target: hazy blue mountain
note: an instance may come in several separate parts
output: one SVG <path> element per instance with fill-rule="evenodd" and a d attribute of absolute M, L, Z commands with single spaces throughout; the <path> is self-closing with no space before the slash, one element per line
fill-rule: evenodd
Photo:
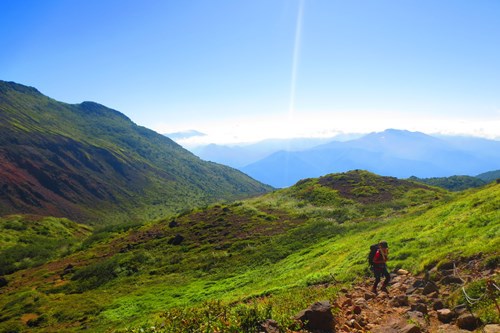
<path fill-rule="evenodd" d="M 190 151 L 204 160 L 216 162 L 237 168 L 241 168 L 245 166 L 258 161 L 278 151 L 288 151 L 288 152 L 305 150 L 334 140 L 334 138 L 291 138 L 293 139 L 271 139 L 265 140 L 255 143 L 243 145 L 224 145 L 212 144 L 191 148 Z M 340 140 L 346 136 L 334 137 Z"/>
<path fill-rule="evenodd" d="M 453 137 L 448 140 L 445 136 L 440 138 L 417 132 L 390 129 L 379 133 L 371 133 L 360 138 L 344 142 L 334 141 L 309 149 L 297 152 L 277 152 L 259 161 L 244 167 L 241 170 L 256 179 L 276 187 L 288 187 L 303 178 L 315 177 L 332 172 L 342 172 L 354 169 L 365 169 L 381 175 L 403 178 L 414 176 L 421 178 L 440 177 L 447 177 L 455 175 L 467 175 L 471 176 L 491 170 L 496 170 L 500 165 L 500 142 L 491 140 Z"/>
<path fill-rule="evenodd" d="M 238 168 L 254 162 L 266 157 L 273 152 L 271 151 L 254 149 L 243 146 L 232 146 L 213 144 L 208 144 L 210 145 L 201 146 L 189 149 L 203 160 L 219 163 L 233 167 Z"/>

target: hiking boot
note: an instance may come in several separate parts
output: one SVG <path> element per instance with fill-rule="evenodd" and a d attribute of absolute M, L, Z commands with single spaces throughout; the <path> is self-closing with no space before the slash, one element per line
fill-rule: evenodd
<path fill-rule="evenodd" d="M 387 285 L 386 287 L 385 285 L 381 287 L 381 291 L 386 292 L 384 293 L 388 293 Z"/>
<path fill-rule="evenodd" d="M 373 292 L 371 293 L 378 294 L 377 288 L 375 287 L 373 287 L 371 291 Z"/>

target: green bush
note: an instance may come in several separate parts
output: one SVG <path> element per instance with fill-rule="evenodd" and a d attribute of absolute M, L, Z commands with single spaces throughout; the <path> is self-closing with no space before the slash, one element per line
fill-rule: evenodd
<path fill-rule="evenodd" d="M 358 197 L 368 197 L 372 195 L 377 194 L 379 193 L 378 189 L 372 186 L 361 186 L 357 187 L 352 190 L 352 194 L 353 194 Z"/>
<path fill-rule="evenodd" d="M 0 275 L 7 275 L 19 270 L 40 265 L 47 261 L 47 259 L 54 258 L 56 254 L 56 249 L 62 245 L 54 241 L 45 240 L 44 242 L 37 242 L 30 244 L 19 244 L 8 248 L 0 252 Z"/>
<path fill-rule="evenodd" d="M 85 291 L 94 289 L 114 279 L 118 276 L 117 271 L 119 267 L 118 259 L 115 256 L 114 258 L 99 262 L 97 262 L 83 268 L 76 270 L 75 274 L 72 276 L 71 280 L 75 282 L 70 288 L 70 292 L 81 293 Z"/>
<path fill-rule="evenodd" d="M 255 302 L 251 304 L 245 304 L 241 303 L 236 306 L 225 304 L 220 301 L 208 301 L 196 307 L 175 308 L 166 312 L 161 315 L 161 325 L 145 325 L 138 329 L 129 329 L 125 332 L 155 332 L 170 333 L 193 332 L 235 332 L 256 333 L 261 331 L 260 324 L 267 319 L 272 319 L 272 306 L 268 304 L 262 306 Z"/>
<path fill-rule="evenodd" d="M 22 231 L 27 230 L 27 225 L 20 222 L 21 221 L 15 220 L 8 220 L 3 223 L 3 228 L 18 231 Z"/>

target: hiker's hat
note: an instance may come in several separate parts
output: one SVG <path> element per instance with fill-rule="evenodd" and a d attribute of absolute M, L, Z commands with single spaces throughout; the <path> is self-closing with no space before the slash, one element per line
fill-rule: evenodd
<path fill-rule="evenodd" d="M 389 248 L 387 241 L 383 241 L 385 240 L 379 242 L 379 243 L 381 247 L 385 248 Z"/>

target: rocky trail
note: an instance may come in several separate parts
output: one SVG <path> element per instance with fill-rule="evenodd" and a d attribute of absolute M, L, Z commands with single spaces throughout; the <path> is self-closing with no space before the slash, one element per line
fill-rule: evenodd
<path fill-rule="evenodd" d="M 387 292 L 380 291 L 376 294 L 371 291 L 373 279 L 369 279 L 365 282 L 357 285 L 350 289 L 342 289 L 339 297 L 332 305 L 328 302 L 318 302 L 300 313 L 296 318 L 305 322 L 306 332 L 325 333 L 329 332 L 346 333 L 460 333 L 471 332 L 500 333 L 500 323 L 484 325 L 466 303 L 451 307 L 451 297 L 465 290 L 467 285 L 472 281 L 483 280 L 488 281 L 483 297 L 488 297 L 494 302 L 499 303 L 500 291 L 498 287 L 498 267 L 488 269 L 484 269 L 479 260 L 471 260 L 457 266 L 452 262 L 430 270 L 425 276 L 414 276 L 409 272 L 401 269 L 391 274 L 391 281 Z M 472 303 L 477 300 L 467 295 L 465 299 Z"/>

